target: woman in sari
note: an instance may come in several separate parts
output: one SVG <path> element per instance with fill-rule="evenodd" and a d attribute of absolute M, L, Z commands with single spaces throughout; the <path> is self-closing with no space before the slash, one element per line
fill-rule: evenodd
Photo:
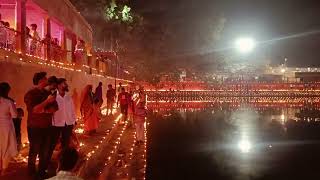
<path fill-rule="evenodd" d="M 81 97 L 81 102 L 80 111 L 82 115 L 84 122 L 85 131 L 90 135 L 91 135 L 96 132 L 96 130 L 98 127 L 98 120 L 99 120 L 95 114 L 96 112 L 94 108 L 94 100 L 92 90 L 92 85 L 87 85 L 82 92 Z"/>
<path fill-rule="evenodd" d="M 10 90 L 10 85 L 7 83 L 0 83 L 0 176 L 5 175 L 9 164 L 9 161 L 18 153 L 17 149 L 17 145 L 15 132 L 14 125 L 12 120 L 13 118 L 17 118 L 17 113 L 16 108 L 13 102 L 9 99 L 8 98 L 8 94 Z"/>

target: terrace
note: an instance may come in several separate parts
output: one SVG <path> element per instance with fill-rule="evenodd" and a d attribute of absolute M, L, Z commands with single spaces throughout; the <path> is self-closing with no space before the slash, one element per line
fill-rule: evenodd
<path fill-rule="evenodd" d="M 68 0 L 57 0 L 53 1 L 47 0 L 1 0 L 0 5 L 1 22 L 0 29 L 0 58 L 4 59 L 6 58 L 26 61 L 38 64 L 42 64 L 74 71 L 83 71 L 89 74 L 101 76 L 113 76 L 115 71 L 110 61 L 116 61 L 117 57 L 116 53 L 111 53 L 107 56 L 96 55 L 92 48 L 92 28 L 75 8 Z M 36 29 L 32 28 L 36 25 Z"/>

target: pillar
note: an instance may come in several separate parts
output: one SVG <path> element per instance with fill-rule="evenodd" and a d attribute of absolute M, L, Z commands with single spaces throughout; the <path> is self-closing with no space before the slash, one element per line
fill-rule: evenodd
<path fill-rule="evenodd" d="M 72 51 L 71 49 L 72 54 L 71 52 L 72 56 L 72 63 L 73 63 L 77 64 L 75 65 L 79 67 L 81 66 L 76 62 L 75 54 L 74 53 L 76 48 L 77 40 L 77 36 L 73 34 L 71 35 L 72 37 L 72 49 L 71 47 Z M 81 67 L 82 69 L 82 66 Z"/>
<path fill-rule="evenodd" d="M 19 36 L 17 36 L 16 41 L 16 51 L 21 53 L 24 54 L 26 53 L 26 30 L 25 32 L 26 26 L 26 0 L 16 0 L 16 27 L 18 32 L 20 32 Z"/>
<path fill-rule="evenodd" d="M 108 62 L 104 60 L 103 64 L 104 66 L 103 71 L 104 75 L 107 75 L 108 69 Z"/>
<path fill-rule="evenodd" d="M 67 63 L 67 54 L 66 49 L 67 51 L 66 44 L 66 33 L 64 29 L 61 29 L 61 49 L 63 52 L 62 56 L 61 58 L 62 62 Z"/>
<path fill-rule="evenodd" d="M 43 26 L 44 33 L 44 37 L 45 39 L 48 34 L 51 38 L 51 22 L 49 17 L 47 16 L 45 16 L 44 19 L 44 26 L 43 24 L 44 28 Z M 50 60 L 51 60 L 52 55 L 51 54 L 51 41 L 50 39 L 49 44 L 45 44 L 45 48 L 46 46 L 44 53 L 45 59 Z"/>

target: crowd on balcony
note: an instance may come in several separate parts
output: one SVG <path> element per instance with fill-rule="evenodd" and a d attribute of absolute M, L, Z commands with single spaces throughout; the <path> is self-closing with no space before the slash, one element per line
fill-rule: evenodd
<path fill-rule="evenodd" d="M 14 50 L 15 46 L 15 32 L 13 28 L 11 27 L 9 22 L 2 21 L 1 17 L 1 13 L 0 16 L 0 48 L 6 48 L 12 50 Z"/>
<path fill-rule="evenodd" d="M 65 53 L 62 49 L 59 42 L 58 38 L 54 38 L 52 37 L 48 34 L 43 38 L 41 39 L 37 30 L 37 26 L 36 24 L 32 24 L 30 25 L 31 29 L 28 27 L 26 27 L 26 39 L 25 41 L 26 53 L 31 55 L 34 56 L 41 57 L 47 59 L 48 57 L 49 56 L 56 61 L 60 61 L 62 57 Z"/>
<path fill-rule="evenodd" d="M 57 61 L 61 61 L 64 56 L 66 55 L 67 51 L 62 50 L 60 43 L 58 38 L 52 37 L 48 34 L 43 38 L 39 35 L 38 28 L 37 24 L 31 24 L 30 26 L 26 26 L 25 33 L 25 44 L 26 54 L 39 57 L 45 59 L 47 59 L 49 55 L 53 60 Z M 21 36 L 21 32 L 16 31 L 10 24 L 9 22 L 3 21 L 1 19 L 1 13 L 0 15 L 0 48 L 5 48 L 14 51 L 16 47 L 16 39 Z M 81 60 L 81 56 L 84 52 L 85 46 L 84 41 L 81 41 L 81 46 L 77 46 L 76 50 L 75 55 L 80 58 Z M 77 55 L 76 54 L 81 54 Z"/>

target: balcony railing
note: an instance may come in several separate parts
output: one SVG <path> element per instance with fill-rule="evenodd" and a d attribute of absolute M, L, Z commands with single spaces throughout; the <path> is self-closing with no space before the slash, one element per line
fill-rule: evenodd
<path fill-rule="evenodd" d="M 25 55 L 18 51 L 16 51 L 17 43 L 21 38 L 21 32 L 15 30 L 4 26 L 0 26 L 0 48 L 9 51 L 14 52 L 21 55 L 20 61 L 27 61 L 30 63 L 34 63 L 42 65 L 46 65 L 60 68 L 68 70 L 83 72 L 96 76 L 103 77 L 108 77 L 115 76 L 119 79 L 122 78 L 127 79 L 131 79 L 124 75 L 127 75 L 119 71 L 117 76 L 114 74 L 115 70 L 111 69 L 107 69 L 108 66 L 105 61 L 101 57 L 93 55 L 87 55 L 85 49 L 81 49 L 77 48 L 73 51 L 66 50 L 62 48 L 57 40 L 52 40 L 51 36 L 43 39 L 37 38 L 39 39 L 34 38 L 30 35 L 26 35 L 24 43 Z M 21 56 L 25 56 L 32 57 L 27 59 Z"/>

